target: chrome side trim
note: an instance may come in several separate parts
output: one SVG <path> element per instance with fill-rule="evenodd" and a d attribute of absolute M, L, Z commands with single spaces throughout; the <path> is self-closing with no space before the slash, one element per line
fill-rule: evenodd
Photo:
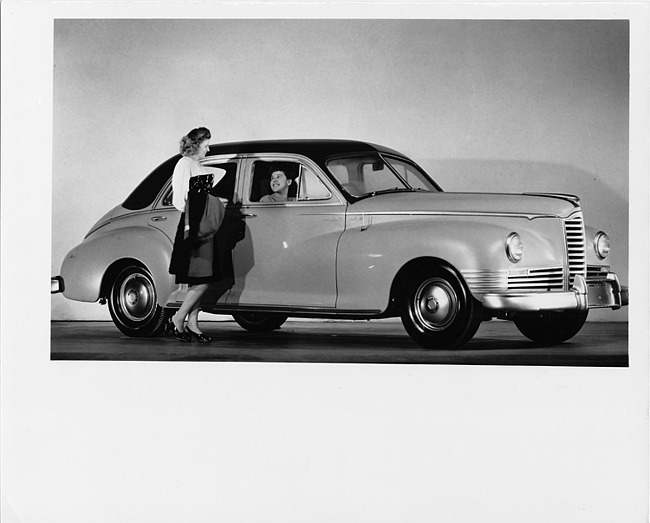
<path fill-rule="evenodd" d="M 284 314 L 290 317 L 320 318 L 339 319 L 362 319 L 386 317 L 386 311 L 376 310 L 357 310 L 311 307 L 263 306 L 244 306 L 230 305 L 232 306 L 217 304 L 211 308 L 208 304 L 202 310 L 209 313 L 230 315 L 238 313 L 244 313 L 251 312 L 275 314 Z M 168 303 L 165 307 L 175 308 L 179 307 L 180 303 Z"/>
<path fill-rule="evenodd" d="M 105 221 L 98 224 L 94 227 L 88 231 L 84 237 L 84 239 L 88 238 L 89 236 L 98 230 L 104 227 L 112 222 L 114 218 Z M 119 216 L 118 219 L 120 218 Z"/>
<path fill-rule="evenodd" d="M 539 218 L 563 218 L 557 214 L 547 213 L 521 213 L 473 211 L 384 211 L 354 212 L 352 211 L 347 213 L 349 216 L 360 215 L 385 216 L 456 216 L 483 217 L 487 216 L 494 217 L 521 218 L 532 220 Z"/>
<path fill-rule="evenodd" d="M 562 193 L 546 193 L 528 192 L 524 192 L 523 195 L 530 196 L 536 196 L 554 198 L 563 200 L 572 203 L 575 207 L 579 207 L 580 199 L 578 196 L 570 194 Z"/>

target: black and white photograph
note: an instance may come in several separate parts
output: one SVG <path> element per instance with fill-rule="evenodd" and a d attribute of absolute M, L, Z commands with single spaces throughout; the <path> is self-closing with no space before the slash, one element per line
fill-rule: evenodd
<path fill-rule="evenodd" d="M 52 359 L 164 359 L 313 362 L 627 365 L 629 117 L 629 21 L 625 20 L 106 20 L 71 19 L 54 21 L 53 291 Z M 171 115 L 160 109 L 178 99 Z M 89 323 L 109 317 L 114 325 Z"/>
<path fill-rule="evenodd" d="M 2 3 L 2 522 L 80 521 L 369 521 L 640 522 L 648 519 L 648 137 L 648 6 L 640 3 L 463 3 L 152 3 Z"/>

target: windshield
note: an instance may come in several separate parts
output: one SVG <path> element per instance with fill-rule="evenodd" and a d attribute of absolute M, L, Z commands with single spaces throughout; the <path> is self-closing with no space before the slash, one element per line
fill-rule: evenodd
<path fill-rule="evenodd" d="M 347 193 L 356 198 L 360 198 L 384 192 L 417 191 L 439 192 L 442 190 L 424 174 L 418 167 L 399 158 L 375 154 L 367 154 L 331 159 L 326 163 L 329 170 Z"/>

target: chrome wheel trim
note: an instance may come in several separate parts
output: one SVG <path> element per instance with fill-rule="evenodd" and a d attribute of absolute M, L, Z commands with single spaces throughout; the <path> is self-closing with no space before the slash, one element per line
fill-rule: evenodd
<path fill-rule="evenodd" d="M 135 322 L 139 322 L 151 316 L 155 311 L 156 306 L 155 291 L 152 281 L 145 275 L 141 273 L 135 273 L 128 276 L 121 284 L 118 293 L 119 307 L 126 319 Z"/>
<path fill-rule="evenodd" d="M 442 331 L 446 329 L 453 323 L 457 316 L 459 311 L 459 300 L 456 292 L 450 284 L 446 280 L 439 278 L 430 278 L 423 282 L 416 291 L 413 298 L 413 304 L 414 320 L 426 330 L 435 331 Z"/>

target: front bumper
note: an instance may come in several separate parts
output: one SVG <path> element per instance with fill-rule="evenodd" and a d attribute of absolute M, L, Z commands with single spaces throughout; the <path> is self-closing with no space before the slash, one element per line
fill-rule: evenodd
<path fill-rule="evenodd" d="M 603 278 L 587 281 L 584 277 L 579 275 L 575 277 L 573 289 L 566 291 L 528 292 L 502 292 L 485 294 L 482 298 L 483 308 L 493 311 L 506 312 L 529 312 L 571 310 L 586 310 L 594 308 L 610 308 L 615 310 L 628 305 L 628 288 L 621 285 L 615 273 L 609 273 Z"/>

